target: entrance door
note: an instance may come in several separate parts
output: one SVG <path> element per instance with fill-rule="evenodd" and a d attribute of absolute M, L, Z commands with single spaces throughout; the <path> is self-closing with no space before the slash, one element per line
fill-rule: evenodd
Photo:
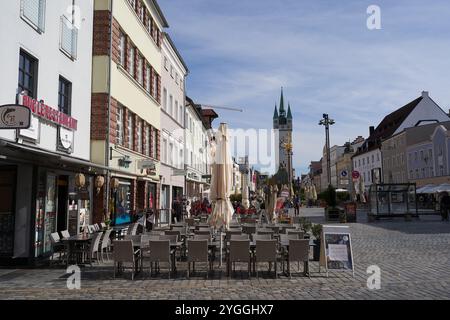
<path fill-rule="evenodd" d="M 16 177 L 17 170 L 16 167 L 11 167 L 0 167 L 0 257 L 6 257 L 8 258 L 13 256 L 14 247 L 15 205 Z"/>
<path fill-rule="evenodd" d="M 57 203 L 58 207 L 57 218 L 57 231 L 67 230 L 68 217 L 67 213 L 68 207 L 68 176 L 59 176 L 58 179 Z"/>

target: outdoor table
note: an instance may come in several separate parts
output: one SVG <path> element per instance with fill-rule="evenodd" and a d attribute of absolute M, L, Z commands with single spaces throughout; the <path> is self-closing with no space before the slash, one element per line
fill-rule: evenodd
<path fill-rule="evenodd" d="M 66 244 L 67 250 L 68 250 L 67 255 L 67 259 L 66 264 L 68 267 L 69 263 L 69 262 L 72 258 L 74 250 L 75 245 L 78 244 L 83 244 L 83 246 L 88 243 L 93 239 L 93 235 L 91 234 L 85 234 L 87 235 L 82 234 L 78 234 L 67 238 L 62 238 L 60 241 Z M 80 263 L 77 260 L 77 265 L 78 264 L 84 264 L 84 261 L 83 256 Z"/>

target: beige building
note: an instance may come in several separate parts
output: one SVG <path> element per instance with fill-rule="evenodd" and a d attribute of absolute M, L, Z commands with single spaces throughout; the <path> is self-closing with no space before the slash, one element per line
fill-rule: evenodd
<path fill-rule="evenodd" d="M 100 221 L 109 214 L 114 224 L 129 223 L 135 214 L 144 210 L 159 208 L 160 172 L 160 118 L 162 58 L 161 54 L 162 38 L 162 31 L 168 24 L 156 0 L 125 0 L 121 1 L 103 0 L 96 0 L 94 7 L 94 34 L 92 100 L 92 118 L 91 143 L 92 161 L 109 168 L 103 188 L 94 201 L 94 211 L 95 223 Z"/>
<path fill-rule="evenodd" d="M 405 131 L 403 131 L 393 136 L 383 141 L 382 140 L 381 148 L 383 163 L 383 173 L 384 183 L 407 183 L 408 181 L 406 161 L 405 157 L 406 143 L 406 135 Z"/>

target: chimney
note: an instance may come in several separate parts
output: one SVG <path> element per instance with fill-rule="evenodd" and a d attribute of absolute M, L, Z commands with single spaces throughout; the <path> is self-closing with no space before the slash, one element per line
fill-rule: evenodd
<path fill-rule="evenodd" d="M 369 129 L 369 136 L 372 136 L 374 134 L 375 130 L 374 126 L 370 126 Z"/>
<path fill-rule="evenodd" d="M 422 91 L 422 97 L 424 98 L 428 98 L 429 96 L 429 92 L 427 91 Z"/>

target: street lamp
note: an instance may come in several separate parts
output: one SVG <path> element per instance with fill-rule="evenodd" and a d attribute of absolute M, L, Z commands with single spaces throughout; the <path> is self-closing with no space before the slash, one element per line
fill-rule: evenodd
<path fill-rule="evenodd" d="M 329 130 L 329 126 L 335 124 L 335 121 L 332 119 L 330 119 L 328 114 L 323 114 L 323 119 L 320 120 L 319 125 L 321 125 L 325 126 L 326 139 L 326 143 L 327 163 L 327 173 L 328 185 L 331 185 L 331 174 L 330 153 L 330 143 Z"/>

